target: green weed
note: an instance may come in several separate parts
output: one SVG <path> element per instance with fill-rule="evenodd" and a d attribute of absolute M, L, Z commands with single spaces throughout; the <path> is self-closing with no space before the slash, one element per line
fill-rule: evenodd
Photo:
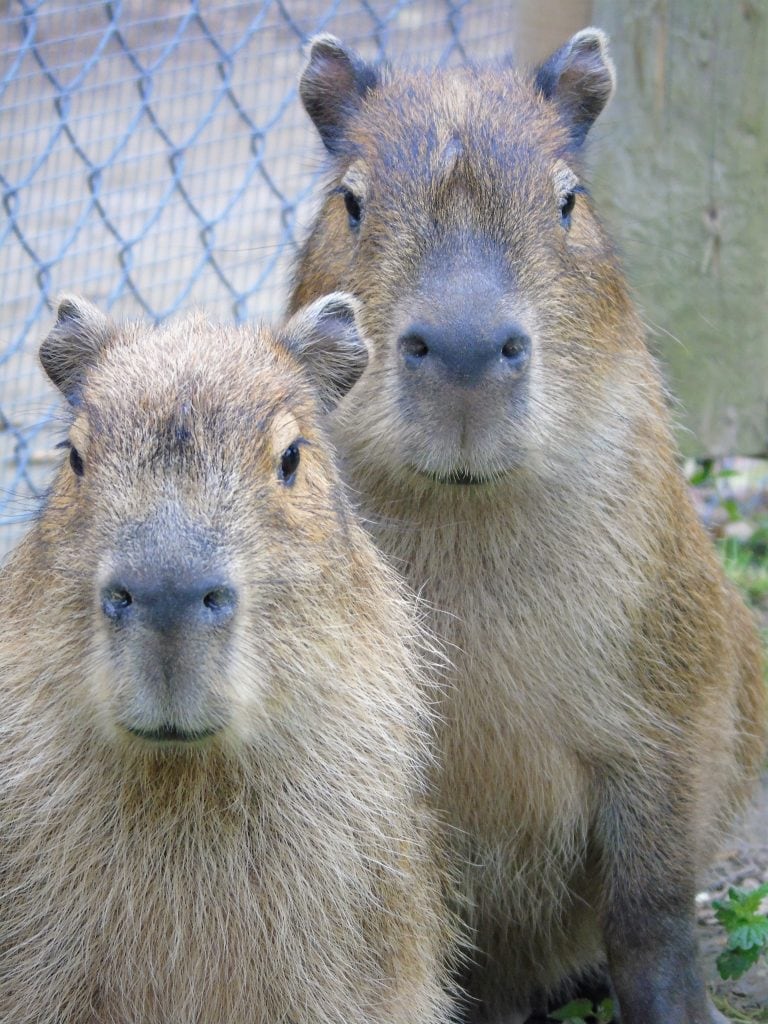
<path fill-rule="evenodd" d="M 549 1019 L 567 1024 L 610 1024 L 613 1020 L 613 1004 L 611 998 L 606 998 L 596 1005 L 589 1000 L 582 999 L 573 1001 L 561 1008 L 549 1014 Z"/>
<path fill-rule="evenodd" d="M 743 592 L 750 603 L 757 606 L 765 606 L 768 601 L 768 525 L 757 529 L 749 540 L 744 541 L 733 538 L 727 538 L 717 542 L 726 573 L 735 585 Z"/>
<path fill-rule="evenodd" d="M 768 882 L 749 892 L 738 888 L 730 888 L 727 900 L 713 901 L 717 919 L 728 934 L 726 948 L 717 959 L 718 971 L 723 979 L 737 979 L 756 963 L 760 956 L 768 954 L 768 915 L 760 913 L 760 905 L 768 895 Z"/>

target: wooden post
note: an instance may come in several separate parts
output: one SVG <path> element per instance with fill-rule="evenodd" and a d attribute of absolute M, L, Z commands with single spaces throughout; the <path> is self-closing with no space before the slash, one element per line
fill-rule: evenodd
<path fill-rule="evenodd" d="M 719 0 L 594 0 L 593 22 L 609 31 L 618 72 L 618 93 L 596 126 L 592 157 L 594 190 L 614 236 L 623 248 L 629 277 L 674 392 L 683 404 L 677 415 L 687 429 L 679 433 L 683 449 L 690 454 L 764 453 L 768 448 L 768 64 L 768 0 L 723 3 Z"/>

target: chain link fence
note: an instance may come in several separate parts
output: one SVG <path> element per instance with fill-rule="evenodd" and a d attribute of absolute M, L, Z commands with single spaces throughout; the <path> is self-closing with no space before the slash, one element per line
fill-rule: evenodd
<path fill-rule="evenodd" d="M 305 41 L 317 31 L 332 31 L 368 57 L 394 56 L 411 63 L 446 63 L 507 53 L 513 48 L 513 6 L 506 0 L 266 0 L 259 2 L 112 0 L 6 0 L 0 3 L 0 544 L 0 556 L 9 549 L 32 516 L 50 475 L 53 446 L 59 435 L 58 403 L 36 363 L 37 347 L 50 326 L 55 295 L 65 290 L 81 292 L 117 317 L 145 316 L 156 321 L 198 304 L 218 318 L 241 320 L 278 317 L 284 304 L 288 267 L 311 217 L 311 195 L 322 164 L 321 146 L 296 97 Z"/>

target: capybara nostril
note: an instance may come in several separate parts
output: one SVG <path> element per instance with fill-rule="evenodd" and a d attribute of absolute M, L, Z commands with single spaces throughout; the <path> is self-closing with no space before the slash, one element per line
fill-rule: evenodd
<path fill-rule="evenodd" d="M 101 599 L 101 606 L 104 613 L 107 617 L 113 620 L 118 621 L 124 618 L 128 610 L 133 605 L 133 598 L 130 592 L 125 588 L 119 584 L 111 584 L 103 588 Z"/>
<path fill-rule="evenodd" d="M 413 330 L 408 332 L 400 337 L 398 344 L 406 365 L 412 368 L 418 367 L 429 353 L 429 346 L 422 334 L 417 330 Z"/>
<path fill-rule="evenodd" d="M 233 588 L 225 585 L 221 585 L 213 588 L 206 593 L 203 598 L 203 605 L 211 614 L 217 617 L 219 621 L 223 621 L 234 613 L 237 602 L 236 594 Z"/>
<path fill-rule="evenodd" d="M 531 339 L 527 334 L 521 331 L 514 331 L 508 335 L 501 348 L 501 356 L 507 368 L 518 373 L 522 372 L 527 366 L 530 360 L 531 350 Z"/>

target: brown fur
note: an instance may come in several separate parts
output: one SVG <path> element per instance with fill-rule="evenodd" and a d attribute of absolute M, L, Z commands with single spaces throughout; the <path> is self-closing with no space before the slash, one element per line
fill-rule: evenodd
<path fill-rule="evenodd" d="M 580 144 L 572 130 L 579 83 L 562 82 L 559 103 L 544 96 L 528 71 L 488 68 L 410 73 L 364 67 L 327 36 L 315 44 L 302 80 L 302 95 L 332 155 L 328 189 L 298 265 L 291 308 L 341 286 L 359 297 L 372 350 L 369 367 L 336 415 L 334 430 L 348 476 L 378 545 L 433 607 L 433 625 L 449 645 L 455 668 L 443 698 L 438 802 L 455 824 L 479 956 L 469 987 L 492 1021 L 520 1020 L 542 994 L 556 991 L 570 975 L 609 960 L 627 1022 L 704 1021 L 691 938 L 694 883 L 750 789 L 764 754 L 764 699 L 758 638 L 751 616 L 726 579 L 686 495 L 657 366 L 648 353 L 617 259 L 586 194 L 578 194 L 569 231 L 560 223 L 556 192 L 563 173 L 584 177 Z M 504 307 L 523 323 L 534 341 L 524 404 L 492 388 L 410 387 L 397 339 L 416 317 L 438 321 L 455 288 L 464 289 L 464 311 L 483 301 L 473 259 L 488 249 L 511 284 Z M 664 986 L 690 989 L 690 1003 L 647 1008 Z M 603 103 L 611 70 L 601 33 L 589 51 L 601 63 Z M 351 228 L 340 186 L 351 192 L 363 209 L 359 229 Z M 668 938 L 676 950 L 668 961 L 656 953 Z M 450 288 L 439 288 L 444 267 L 453 268 Z M 468 476 L 482 481 L 468 486 L 450 482 Z"/>
<path fill-rule="evenodd" d="M 156 329 L 136 324 L 117 329 L 84 303 L 68 302 L 46 352 L 46 366 L 62 388 L 77 392 L 69 437 L 84 461 L 82 478 L 65 461 L 37 522 L 3 569 L 0 632 L 0 1019 L 6 1024 L 402 1024 L 447 1022 L 451 1014 L 444 981 L 452 929 L 441 910 L 432 821 L 423 806 L 425 735 L 430 717 L 415 653 L 424 648 L 411 604 L 351 514 L 319 416 L 314 384 L 291 350 L 312 344 L 313 316 L 298 317 L 281 332 L 212 326 L 199 316 Z M 109 624 L 99 608 L 99 589 L 139 523 L 169 565 L 195 529 L 205 530 L 240 595 L 226 649 L 189 637 L 186 674 L 227 724 L 211 739 L 190 743 L 158 743 L 136 738 L 119 723 L 144 680 L 137 665 L 116 656 Z M 300 434 L 306 441 L 293 487 L 278 481 L 279 455 Z M 55 334 L 79 331 L 80 366 Z"/>

